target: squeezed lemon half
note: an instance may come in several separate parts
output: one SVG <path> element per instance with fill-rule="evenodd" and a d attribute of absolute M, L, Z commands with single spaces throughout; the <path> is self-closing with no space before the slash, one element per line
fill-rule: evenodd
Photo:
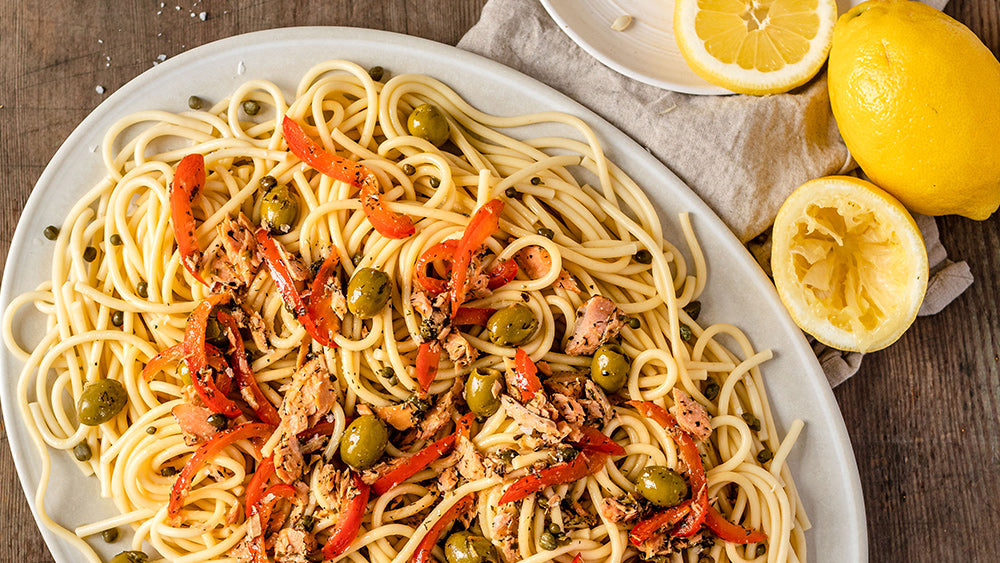
<path fill-rule="evenodd" d="M 774 281 L 780 297 L 798 326 L 824 344 L 842 350 L 864 352 L 879 350 L 896 341 L 912 323 L 922 302 L 928 279 L 928 260 L 923 240 L 914 220 L 899 201 L 873 184 L 853 177 L 831 176 L 810 181 L 802 185 L 785 201 L 776 218 L 773 229 L 772 266 Z"/>

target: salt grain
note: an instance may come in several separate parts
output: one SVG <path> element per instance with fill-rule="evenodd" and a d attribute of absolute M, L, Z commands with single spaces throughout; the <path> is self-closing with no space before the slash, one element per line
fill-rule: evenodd
<path fill-rule="evenodd" d="M 244 74 L 246 71 L 246 66 L 244 62 L 240 60 L 237 66 L 237 74 L 240 75 Z"/>
<path fill-rule="evenodd" d="M 207 17 L 207 12 L 203 12 L 200 12 L 198 16 L 201 21 L 206 21 Z"/>
<path fill-rule="evenodd" d="M 105 93 L 105 89 L 102 85 L 98 85 L 95 87 L 95 91 L 99 94 L 103 94 Z"/>

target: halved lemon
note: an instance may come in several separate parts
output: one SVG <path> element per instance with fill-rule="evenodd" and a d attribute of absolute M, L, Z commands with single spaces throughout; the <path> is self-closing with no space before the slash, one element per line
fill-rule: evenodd
<path fill-rule="evenodd" d="M 774 281 L 780 297 L 798 326 L 824 344 L 842 350 L 864 352 L 879 350 L 895 342 L 912 323 L 923 300 L 928 278 L 928 260 L 922 237 L 912 217 L 896 199 L 870 182 L 847 176 L 830 176 L 806 182 L 790 195 L 779 210 L 773 227 L 771 264 Z"/>
<path fill-rule="evenodd" d="M 823 65 L 830 48 L 837 11 L 836 0 L 676 0 L 673 29 L 676 42 L 688 65 L 705 80 L 736 92 L 756 95 L 781 93 L 803 84 L 815 75 Z"/>

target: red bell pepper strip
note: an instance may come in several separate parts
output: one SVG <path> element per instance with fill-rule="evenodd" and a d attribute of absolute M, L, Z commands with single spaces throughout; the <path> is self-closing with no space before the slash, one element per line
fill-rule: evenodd
<path fill-rule="evenodd" d="M 505 285 L 511 281 L 516 277 L 518 270 L 517 262 L 511 259 L 496 262 L 487 272 L 489 279 L 487 288 L 494 290 Z"/>
<path fill-rule="evenodd" d="M 382 476 L 371 486 L 377 495 L 381 495 L 394 488 L 449 452 L 453 447 L 458 436 L 462 434 L 467 436 L 471 422 L 474 417 L 473 413 L 467 413 L 457 423 L 455 432 L 427 446 L 417 453 L 407 458 L 394 468 Z"/>
<path fill-rule="evenodd" d="M 205 404 L 206 407 L 214 413 L 220 413 L 229 418 L 234 418 L 242 414 L 239 408 L 234 401 L 226 397 L 222 390 L 219 389 L 214 381 L 212 372 L 208 370 L 200 370 L 196 372 L 191 372 L 192 383 L 195 390 L 198 395 Z"/>
<path fill-rule="evenodd" d="M 620 444 L 615 442 L 594 427 L 586 426 L 581 428 L 584 435 L 583 439 L 573 444 L 582 450 L 602 453 L 611 456 L 619 456 L 627 454 L 625 450 Z"/>
<path fill-rule="evenodd" d="M 210 344 L 206 343 L 205 348 L 207 365 L 215 371 L 215 385 L 223 395 L 227 395 L 231 391 L 232 377 L 232 370 L 219 349 Z"/>
<path fill-rule="evenodd" d="M 251 510 L 261 499 L 268 482 L 275 473 L 275 468 L 272 454 L 260 461 L 256 470 L 247 485 L 245 496 L 245 513 L 248 519 L 251 515 Z"/>
<path fill-rule="evenodd" d="M 583 563 L 582 554 L 578 553 L 574 558 L 571 563 Z"/>
<path fill-rule="evenodd" d="M 435 342 L 424 342 L 419 346 L 418 353 L 416 360 L 415 373 L 421 393 L 426 393 L 430 385 L 434 380 L 436 376 L 442 350 L 440 346 Z"/>
<path fill-rule="evenodd" d="M 662 530 L 671 528 L 688 515 L 691 509 L 691 501 L 687 500 L 678 505 L 660 510 L 649 517 L 637 523 L 629 532 L 629 539 L 632 544 L 638 546 L 642 544 L 658 533 Z"/>
<path fill-rule="evenodd" d="M 523 401 L 530 401 L 534 396 L 542 387 L 541 383 L 537 375 L 537 367 L 526 352 L 522 348 L 518 348 L 515 353 L 515 364 L 514 379 Z"/>
<path fill-rule="evenodd" d="M 450 283 L 450 292 L 452 317 L 456 314 L 459 307 L 465 302 L 468 289 L 468 277 L 473 255 L 497 229 L 500 216 L 504 207 L 504 202 L 499 199 L 494 199 L 481 206 L 472 216 L 466 229 L 456 248 Z"/>
<path fill-rule="evenodd" d="M 434 262 L 441 262 L 442 266 L 441 270 L 450 277 L 452 269 L 452 264 L 459 241 L 455 239 L 447 239 L 433 246 L 422 254 L 415 265 L 415 281 L 425 291 L 434 295 L 442 293 L 447 289 L 448 280 L 431 277 L 428 269 Z"/>
<path fill-rule="evenodd" d="M 572 461 L 560 463 L 527 475 L 514 482 L 504 493 L 499 500 L 499 505 L 521 500 L 550 486 L 573 482 L 598 472 L 605 464 L 607 455 L 596 451 L 581 451 Z"/>
<path fill-rule="evenodd" d="M 172 519 L 177 519 L 189 490 L 193 478 L 199 469 L 209 460 L 227 446 L 244 439 L 259 438 L 264 439 L 271 435 L 275 428 L 265 423 L 245 423 L 235 427 L 221 432 L 215 435 L 199 447 L 191 457 L 178 475 L 172 487 L 168 504 L 168 516 Z"/>
<path fill-rule="evenodd" d="M 304 132 L 299 124 L 287 116 L 284 116 L 282 126 L 283 134 L 290 150 L 301 160 L 324 175 L 361 189 L 360 197 L 364 213 L 375 230 L 387 238 L 402 239 L 411 235 L 416 231 L 412 219 L 406 215 L 395 213 L 385 207 L 378 189 L 378 180 L 374 173 L 365 166 L 327 151 Z"/>
<path fill-rule="evenodd" d="M 269 487 L 262 496 L 249 510 L 251 516 L 257 516 L 261 530 L 261 534 L 252 538 L 249 545 L 252 556 L 252 563 L 271 563 L 266 553 L 265 536 L 272 511 L 278 500 L 284 498 L 293 501 L 296 497 L 296 489 L 292 485 L 281 483 Z"/>
<path fill-rule="evenodd" d="M 486 326 L 488 320 L 496 311 L 496 309 L 490 308 L 460 307 L 452 319 L 452 324 L 456 326 L 471 325 L 482 326 Z"/>
<path fill-rule="evenodd" d="M 184 342 L 180 342 L 162 351 L 147 362 L 142 371 L 142 376 L 145 381 L 151 381 L 155 374 L 162 370 L 167 364 L 183 360 L 187 354 L 186 348 Z"/>
<path fill-rule="evenodd" d="M 280 418 L 275 407 L 268 399 L 258 385 L 248 361 L 242 337 L 234 318 L 228 313 L 224 311 L 219 311 L 216 316 L 222 326 L 230 343 L 233 368 L 239 388 L 248 392 L 252 401 L 247 401 L 259 419 L 264 422 L 276 426 L 280 424 Z"/>
<path fill-rule="evenodd" d="M 323 346 L 334 347 L 335 343 L 330 339 L 330 334 L 319 331 L 302 297 L 296 288 L 294 279 L 288 266 L 278 248 L 277 243 L 266 229 L 260 227 L 255 234 L 257 242 L 260 248 L 269 272 L 285 303 L 292 311 L 311 337 Z"/>
<path fill-rule="evenodd" d="M 330 343 L 325 346 L 334 346 L 333 342 L 340 329 L 340 320 L 333 311 L 332 298 L 338 283 L 335 271 L 340 261 L 339 256 L 335 249 L 331 249 L 329 254 L 324 260 L 313 281 L 308 301 L 308 310 L 310 318 L 315 322 L 317 333 L 324 335 L 325 341 Z"/>
<path fill-rule="evenodd" d="M 346 499 L 341 499 L 341 511 L 336 525 L 333 532 L 329 537 L 322 549 L 323 560 L 333 559 L 345 552 L 357 536 L 360 529 L 369 498 L 370 492 L 369 486 L 364 483 L 359 473 L 351 472 L 352 480 L 352 486 L 347 494 L 352 496 Z"/>
<path fill-rule="evenodd" d="M 199 271 L 202 254 L 196 237 L 194 220 L 191 204 L 205 182 L 204 158 L 201 154 L 195 153 L 188 155 L 181 159 L 174 174 L 169 193 L 171 209 L 172 224 L 182 263 L 195 279 L 208 286 Z"/>
<path fill-rule="evenodd" d="M 427 563 L 433 560 L 431 553 L 441 536 L 447 526 L 457 519 L 464 513 L 472 508 L 475 493 L 470 493 L 461 499 L 446 511 L 442 516 L 428 531 L 419 544 L 412 558 L 413 563 Z"/>
<path fill-rule="evenodd" d="M 677 536 L 686 537 L 694 535 L 700 528 L 705 519 L 708 507 L 707 484 L 704 468 L 696 445 L 692 437 L 679 427 L 673 415 L 658 405 L 645 401 L 629 401 L 628 404 L 634 406 L 639 412 L 655 421 L 669 432 L 677 445 L 680 459 L 687 468 L 690 489 L 693 493 L 690 516 L 672 534 Z"/>
<path fill-rule="evenodd" d="M 767 535 L 763 531 L 752 529 L 730 522 L 717 510 L 713 507 L 709 506 L 706 513 L 705 522 L 706 526 L 720 538 L 728 542 L 740 544 L 759 543 L 767 540 Z"/>

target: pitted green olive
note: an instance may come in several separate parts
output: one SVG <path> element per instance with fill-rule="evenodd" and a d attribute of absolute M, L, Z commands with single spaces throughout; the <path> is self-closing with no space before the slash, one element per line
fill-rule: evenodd
<path fill-rule="evenodd" d="M 612 344 L 602 346 L 595 351 L 591 364 L 591 379 L 609 393 L 614 393 L 621 389 L 627 380 L 630 369 L 630 361 L 620 346 Z"/>
<path fill-rule="evenodd" d="M 516 346 L 527 342 L 535 332 L 538 327 L 538 321 L 533 311 L 524 304 L 517 303 L 497 311 L 487 320 L 487 331 L 491 342 L 499 346 Z"/>
<path fill-rule="evenodd" d="M 348 285 L 346 298 L 348 309 L 356 316 L 363 319 L 371 318 L 381 311 L 388 301 L 390 296 L 390 280 L 387 274 L 379 270 L 368 268 L 362 268 L 357 270 Z"/>
<path fill-rule="evenodd" d="M 288 233 L 293 227 L 298 215 L 298 202 L 285 185 L 276 185 L 270 189 L 262 196 L 260 208 L 261 218 L 261 226 L 274 233 Z"/>
<path fill-rule="evenodd" d="M 496 551 L 490 541 L 483 537 L 473 535 L 466 531 L 460 531 L 450 535 L 446 541 L 444 550 L 448 563 L 496 563 L 498 560 Z"/>
<path fill-rule="evenodd" d="M 384 422 L 372 415 L 364 415 L 354 420 L 345 430 L 340 442 L 340 456 L 343 462 L 358 470 L 366 469 L 374 465 L 384 453 L 388 440 L 388 432 Z"/>
<path fill-rule="evenodd" d="M 148 559 L 148 555 L 141 551 L 123 551 L 112 558 L 108 563 L 145 563 Z"/>
<path fill-rule="evenodd" d="M 127 401 L 127 393 L 122 384 L 115 380 L 103 379 L 89 384 L 84 388 L 78 403 L 78 416 L 81 423 L 91 426 L 95 426 L 111 420 L 123 409 Z"/>
<path fill-rule="evenodd" d="M 430 104 L 422 104 L 413 110 L 407 121 L 407 129 L 411 135 L 427 140 L 436 146 L 440 146 L 449 138 L 450 127 L 446 117 L 437 107 Z"/>
<path fill-rule="evenodd" d="M 688 495 L 688 485 L 684 478 L 677 472 L 665 466 L 653 466 L 642 469 L 635 483 L 638 493 L 657 506 L 670 507 L 680 504 Z"/>
<path fill-rule="evenodd" d="M 465 388 L 465 399 L 470 410 L 478 416 L 488 417 L 496 413 L 500 406 L 499 395 L 502 389 L 502 373 L 495 369 L 485 368 L 474 370 L 468 378 Z"/>

